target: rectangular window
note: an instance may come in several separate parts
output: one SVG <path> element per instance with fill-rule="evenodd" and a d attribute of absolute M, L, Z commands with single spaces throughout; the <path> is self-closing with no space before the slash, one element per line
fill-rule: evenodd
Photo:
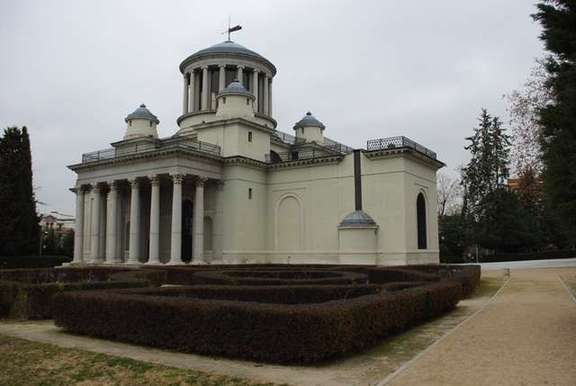
<path fill-rule="evenodd" d="M 252 188 L 249 188 L 248 191 L 248 197 L 251 201 L 252 197 Z"/>
<path fill-rule="evenodd" d="M 248 142 L 252 142 L 253 138 L 253 134 L 250 130 L 250 132 L 248 132 Z"/>

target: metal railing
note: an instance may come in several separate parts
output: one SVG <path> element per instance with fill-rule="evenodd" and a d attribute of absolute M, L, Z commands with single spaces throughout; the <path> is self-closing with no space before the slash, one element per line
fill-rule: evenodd
<path fill-rule="evenodd" d="M 354 149 L 329 138 L 325 137 L 323 147 L 346 154 L 351 153 Z M 292 145 L 303 144 L 306 142 L 305 139 L 296 137 L 292 135 L 279 131 L 275 132 L 282 142 Z"/>
<path fill-rule="evenodd" d="M 164 150 L 168 150 L 181 149 L 187 151 L 204 153 L 214 155 L 220 155 L 221 151 L 219 146 L 209 143 L 198 141 L 188 141 L 184 142 L 179 138 L 170 138 L 148 143 L 143 143 L 131 145 L 125 145 L 125 147 L 111 148 L 83 154 L 82 157 L 82 163 L 94 162 L 113 159 L 124 156 Z"/>
<path fill-rule="evenodd" d="M 410 148 L 431 158 L 437 159 L 437 154 L 431 150 L 425 147 L 406 137 L 402 136 L 394 137 L 376 139 L 368 140 L 366 147 L 368 151 L 383 150 L 403 148 Z"/>
<path fill-rule="evenodd" d="M 305 160 L 310 160 L 325 157 L 333 156 L 337 156 L 342 155 L 336 152 L 328 152 L 319 148 L 310 148 L 312 149 L 300 150 L 296 150 L 285 152 L 271 152 L 270 154 L 266 154 L 265 159 L 266 163 L 277 163 L 294 161 Z"/>

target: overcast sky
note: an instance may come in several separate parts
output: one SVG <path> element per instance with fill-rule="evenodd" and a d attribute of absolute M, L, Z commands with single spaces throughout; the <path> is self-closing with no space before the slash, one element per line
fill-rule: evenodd
<path fill-rule="evenodd" d="M 121 139 L 125 129 L 124 117 L 143 102 L 160 118 L 160 136 L 171 136 L 177 129 L 176 120 L 181 112 L 182 78 L 177 66 L 186 57 L 196 51 L 225 40 L 221 33 L 226 27 L 228 17 L 244 28 L 233 35 L 233 40 L 267 57 L 279 69 L 274 84 L 274 112 L 280 130 L 293 133 L 292 126 L 309 110 L 327 126 L 326 136 L 356 147 L 364 147 L 367 139 L 404 135 L 436 151 L 450 173 L 467 160 L 463 138 L 470 134 L 482 106 L 505 119 L 505 107 L 502 95 L 522 86 L 536 58 L 544 55 L 538 37 L 541 28 L 530 17 L 536 0 L 505 0 L 465 1 L 461 0 L 411 1 L 400 0 L 344 1 L 324 0 L 244 1 L 155 1 L 1 0 L 0 6 L 0 127 L 27 125 L 32 143 L 34 179 L 41 212 L 57 211 L 74 214 L 74 195 L 67 190 L 74 185 L 76 175 L 65 166 L 79 162 L 82 153 L 107 148 L 110 143 Z"/>

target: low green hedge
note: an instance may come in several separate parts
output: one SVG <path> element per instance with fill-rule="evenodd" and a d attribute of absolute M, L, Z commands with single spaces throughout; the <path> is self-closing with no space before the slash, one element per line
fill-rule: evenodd
<path fill-rule="evenodd" d="M 259 286 L 251 295 L 244 289 L 245 299 L 235 300 L 240 295 L 227 294 L 232 300 L 221 299 L 216 292 L 225 290 L 199 286 L 195 287 L 71 292 L 57 294 L 54 300 L 55 324 L 69 331 L 103 338 L 203 354 L 248 359 L 267 362 L 305 364 L 362 350 L 377 343 L 381 338 L 404 329 L 415 323 L 432 318 L 454 308 L 462 296 L 461 284 L 451 281 L 426 283 L 419 287 L 396 290 L 374 290 L 375 286 L 362 290 L 357 287 L 353 297 L 343 298 L 342 288 L 333 290 L 332 295 L 318 303 L 290 304 L 256 302 L 249 298 L 268 291 L 269 302 L 291 290 L 296 291 L 290 299 L 317 297 L 317 295 L 305 295 L 306 288 L 285 288 Z M 285 292 L 273 296 L 276 290 Z M 339 299 L 333 301 L 333 295 L 338 295 Z M 314 292 L 318 288 L 308 288 Z"/>
<path fill-rule="evenodd" d="M 144 272 L 113 268 L 63 268 L 61 269 L 36 269 L 4 270 L 0 271 L 0 317 L 6 317 L 16 319 L 47 319 L 52 317 L 52 299 L 55 294 L 67 291 L 130 288 L 146 287 L 152 285 L 158 285 L 164 281 L 165 273 L 151 270 Z"/>
<path fill-rule="evenodd" d="M 60 266 L 65 263 L 71 262 L 71 259 L 69 257 L 61 256 L 0 256 L 0 269 L 34 268 L 48 268 Z"/>

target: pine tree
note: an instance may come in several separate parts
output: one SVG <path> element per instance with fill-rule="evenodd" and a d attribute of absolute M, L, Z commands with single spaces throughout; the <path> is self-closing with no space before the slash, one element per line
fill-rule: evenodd
<path fill-rule="evenodd" d="M 510 144 L 509 138 L 498 117 L 493 117 L 483 108 L 477 125 L 472 136 L 465 138 L 470 143 L 464 148 L 470 151 L 471 155 L 470 161 L 462 171 L 462 181 L 464 192 L 462 218 L 466 243 L 466 247 L 479 243 L 481 238 L 486 240 L 485 223 L 491 221 L 488 210 L 494 206 L 493 200 L 499 197 L 495 192 L 501 190 L 508 177 L 509 152 Z"/>
<path fill-rule="evenodd" d="M 498 117 L 493 117 L 483 108 L 479 120 L 479 125 L 474 130 L 474 135 L 465 139 L 471 143 L 464 148 L 470 151 L 471 158 L 468 164 L 463 170 L 462 178 L 465 192 L 465 200 L 466 204 L 464 209 L 466 214 L 472 216 L 474 221 L 478 221 L 483 209 L 483 202 L 486 197 L 504 184 L 508 177 L 509 150 L 510 146 L 509 138 Z"/>
<path fill-rule="evenodd" d="M 533 17 L 542 25 L 543 31 L 540 37 L 550 54 L 546 62 L 546 69 L 548 76 L 546 84 L 554 100 L 538 112 L 542 133 L 541 142 L 543 154 L 544 170 L 544 190 L 547 202 L 553 210 L 557 211 L 572 244 L 576 244 L 576 55 L 576 2 L 572 0 L 544 0 L 537 4 L 538 11 Z"/>
<path fill-rule="evenodd" d="M 0 205 L 3 217 L 0 223 L 0 256 L 12 256 L 35 255 L 39 252 L 40 235 L 39 218 L 36 212 L 36 203 L 33 190 L 32 179 L 31 151 L 28 133 L 26 127 L 20 129 L 14 127 L 5 129 L 4 134 L 0 139 Z"/>

